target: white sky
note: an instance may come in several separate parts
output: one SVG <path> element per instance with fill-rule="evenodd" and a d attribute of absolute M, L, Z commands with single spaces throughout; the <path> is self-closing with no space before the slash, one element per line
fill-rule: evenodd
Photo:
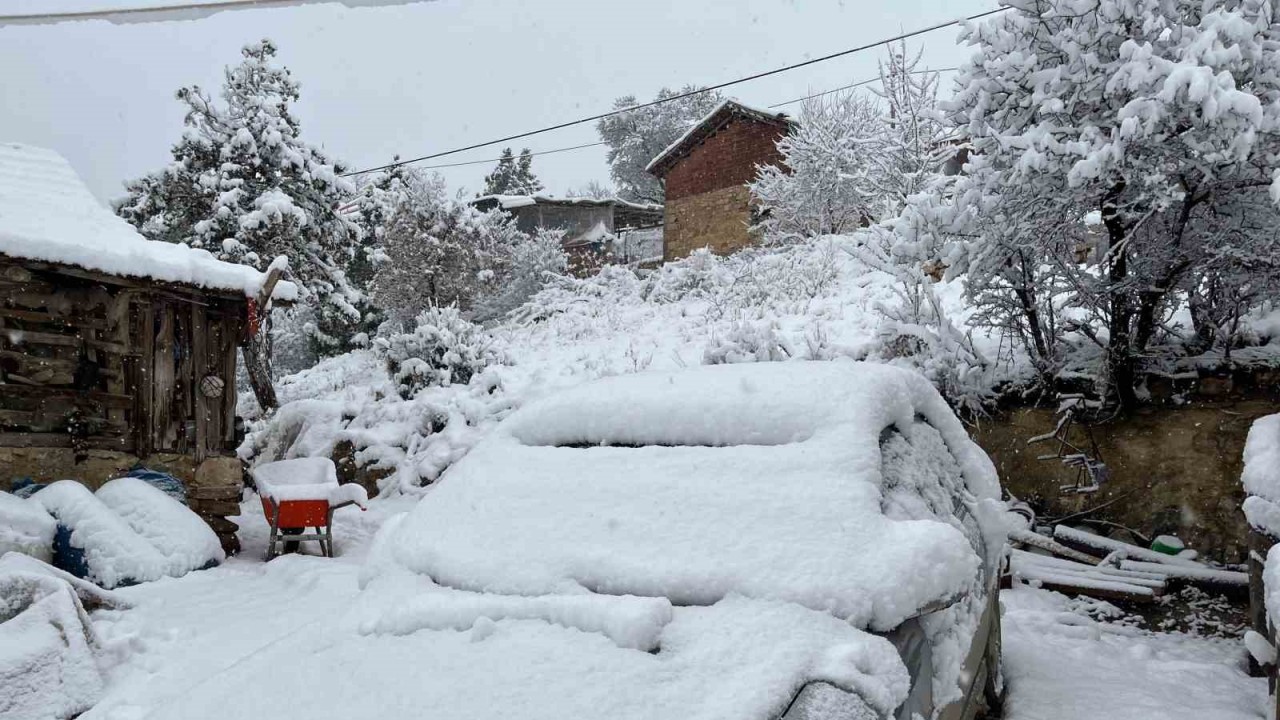
<path fill-rule="evenodd" d="M 860 45 L 901 32 L 994 8 L 995 0 L 577 0 L 439 0 L 419 4 L 355 9 L 336 4 L 229 12 L 194 21 L 117 25 L 99 21 L 0 27 L 0 139 L 54 148 L 66 156 L 104 202 L 122 194 L 122 182 L 160 167 L 181 130 L 182 110 L 172 93 L 185 84 L 218 88 L 223 66 L 237 61 L 242 44 L 266 36 L 277 42 L 280 60 L 302 84 L 302 98 L 295 108 L 305 138 L 356 169 L 463 146 L 608 110 L 616 97 L 629 93 L 648 100 L 663 86 L 711 84 Z M 729 94 L 753 105 L 769 105 L 875 76 L 880 51 L 869 51 L 730 88 Z M 559 193 L 592 180 L 609 181 L 603 147 L 534 158 L 534 170 L 550 191 Z M 925 61 L 935 68 L 955 65 L 971 51 L 955 45 L 956 27 L 919 37 L 910 47 L 925 46 Z M 594 127 L 587 124 L 518 141 L 536 151 L 597 141 Z M 440 170 L 453 189 L 477 190 L 490 164 Z M 433 161 L 439 163 L 495 158 L 501 148 L 485 148 Z M 0 14 L 31 11 L 31 0 L 0 0 Z M 99 5 L 137 5 L 136 0 L 100 0 Z"/>

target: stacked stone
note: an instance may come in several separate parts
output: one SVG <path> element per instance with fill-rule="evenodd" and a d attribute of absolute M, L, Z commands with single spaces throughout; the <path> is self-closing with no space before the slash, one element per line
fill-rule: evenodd
<path fill-rule="evenodd" d="M 237 457 L 211 457 L 203 461 L 196 469 L 193 479 L 187 488 L 188 507 L 208 523 L 218 536 L 224 550 L 228 556 L 239 553 L 240 545 L 237 535 L 238 525 L 227 518 L 240 515 L 240 500 L 243 487 L 243 466 Z"/>

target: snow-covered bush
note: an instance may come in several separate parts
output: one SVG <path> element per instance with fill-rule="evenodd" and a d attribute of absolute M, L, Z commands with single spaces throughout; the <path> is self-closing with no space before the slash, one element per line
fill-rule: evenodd
<path fill-rule="evenodd" d="M 886 126 L 875 101 L 860 93 L 852 91 L 805 100 L 800 126 L 777 143 L 783 164 L 762 167 L 750 188 L 763 218 L 757 225 L 763 232 L 766 243 L 788 243 L 823 235 L 847 233 L 873 220 L 884 204 L 881 198 L 883 191 L 879 179 L 880 159 L 886 152 Z"/>
<path fill-rule="evenodd" d="M 795 353 L 786 340 L 779 335 L 776 323 L 757 323 L 742 321 L 736 323 L 722 336 L 713 335 L 704 352 L 703 364 L 727 364 L 731 363 L 784 361 L 794 357 Z"/>
<path fill-rule="evenodd" d="M 555 278 L 564 275 L 568 268 L 568 258 L 562 246 L 563 232 L 540 229 L 531 235 L 526 235 L 516 240 L 510 248 L 507 274 L 494 294 L 479 301 L 475 313 L 477 320 L 484 320 L 502 317 L 522 305 Z"/>
<path fill-rule="evenodd" d="M 473 376 L 501 359 L 501 354 L 491 336 L 478 326 L 463 318 L 456 307 L 428 308 L 418 315 L 414 329 L 409 332 L 392 333 L 375 341 L 375 345 L 385 359 L 388 372 L 405 399 L 411 398 L 426 387 L 469 383 Z"/>

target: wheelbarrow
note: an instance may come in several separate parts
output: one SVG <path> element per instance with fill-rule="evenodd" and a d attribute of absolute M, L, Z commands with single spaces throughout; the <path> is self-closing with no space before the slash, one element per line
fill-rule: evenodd
<path fill-rule="evenodd" d="M 285 460 L 258 465 L 251 470 L 258 490 L 265 516 L 271 527 L 267 556 L 267 561 L 279 555 L 281 546 L 288 551 L 302 542 L 317 542 L 324 557 L 333 557 L 332 517 L 335 510 L 354 504 L 365 510 L 368 502 L 367 492 L 358 484 L 339 485 L 334 464 L 329 458 L 318 457 Z"/>

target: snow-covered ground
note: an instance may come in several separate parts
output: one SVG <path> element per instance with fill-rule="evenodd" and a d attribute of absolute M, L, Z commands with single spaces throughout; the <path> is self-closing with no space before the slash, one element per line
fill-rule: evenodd
<path fill-rule="evenodd" d="M 468 692 L 509 692 L 504 680 L 552 665 L 558 674 L 565 660 L 519 654 L 486 656 L 486 638 L 513 630 L 508 621 L 479 624 L 470 631 L 360 634 L 358 574 L 377 528 L 388 518 L 413 506 L 414 498 L 373 500 L 367 513 L 347 507 L 336 516 L 337 558 L 330 560 L 311 555 L 286 556 L 264 563 L 267 529 L 255 497 L 250 497 L 240 518 L 245 551 L 218 568 L 118 590 L 134 608 L 94 613 L 95 624 L 121 662 L 109 673 L 105 698 L 82 718 L 89 720 L 300 716 L 321 720 L 419 716 L 445 697 Z M 1245 675 L 1242 644 L 1237 640 L 1143 631 L 1099 616 L 1096 606 L 1046 591 L 1021 587 L 1004 592 L 1004 668 L 1008 691 L 1005 720 L 1183 720 L 1240 720 L 1266 718 L 1267 682 Z M 460 689 L 450 665 L 435 662 L 492 662 L 493 682 L 486 688 Z"/>
<path fill-rule="evenodd" d="M 1058 593 L 1021 586 L 1003 592 L 1004 671 L 1007 690 L 1004 720 L 1096 720 L 1104 718 L 1131 720 L 1253 720 L 1267 717 L 1267 680 L 1247 677 L 1245 647 L 1239 639 L 1195 636 L 1182 633 L 1153 633 L 1101 616 L 1097 610 L 1106 604 L 1068 598 Z"/>

